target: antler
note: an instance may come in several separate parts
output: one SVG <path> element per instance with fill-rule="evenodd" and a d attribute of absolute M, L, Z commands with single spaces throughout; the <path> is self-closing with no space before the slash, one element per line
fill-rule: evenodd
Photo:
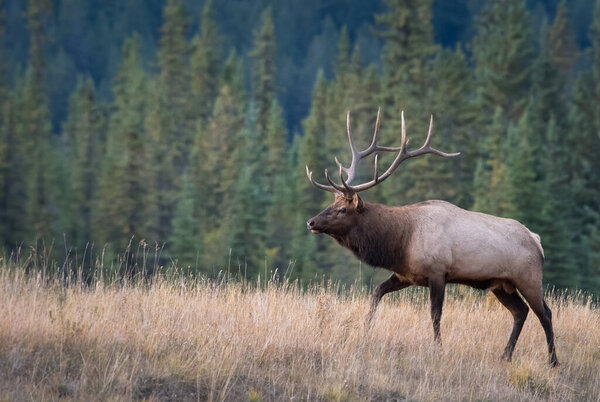
<path fill-rule="evenodd" d="M 380 115 L 380 107 L 378 110 L 374 133 L 371 144 L 364 151 L 358 151 L 355 146 L 352 138 L 350 122 L 350 112 L 347 113 L 347 132 L 352 155 L 352 160 L 350 165 L 347 169 L 340 163 L 336 156 L 335 161 L 339 168 L 342 185 L 338 185 L 329 178 L 327 170 L 325 170 L 325 176 L 331 186 L 324 185 L 314 181 L 312 178 L 312 172 L 306 167 L 307 174 L 310 181 L 315 187 L 328 191 L 350 195 L 371 188 L 389 177 L 393 172 L 404 160 L 429 153 L 444 157 L 452 157 L 460 155 L 460 152 L 454 153 L 446 153 L 433 148 L 430 145 L 433 126 L 433 116 L 431 116 L 428 133 L 427 137 L 423 146 L 414 151 L 406 151 L 409 141 L 406 137 L 406 132 L 404 116 L 404 112 L 401 113 L 401 143 L 400 147 L 390 147 L 378 146 L 376 142 L 379 127 Z M 398 152 L 396 157 L 388 169 L 380 176 L 378 176 L 378 154 L 375 155 L 374 168 L 374 175 L 372 180 L 368 182 L 354 186 L 349 185 L 356 175 L 356 171 L 359 161 L 369 155 L 377 151 L 392 152 Z M 347 174 L 347 178 L 345 181 L 342 172 Z"/>

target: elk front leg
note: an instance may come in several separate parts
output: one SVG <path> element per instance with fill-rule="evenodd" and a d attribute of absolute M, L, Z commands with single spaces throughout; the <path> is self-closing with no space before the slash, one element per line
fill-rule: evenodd
<path fill-rule="evenodd" d="M 433 324 L 434 338 L 437 343 L 441 344 L 440 324 L 443 304 L 445 292 L 445 280 L 442 278 L 430 278 L 428 281 L 428 286 L 430 291 L 431 313 L 431 317 Z"/>
<path fill-rule="evenodd" d="M 411 285 L 410 283 L 404 282 L 399 279 L 395 274 L 392 274 L 390 278 L 382 283 L 374 290 L 371 298 L 371 302 L 370 309 L 368 314 L 366 323 L 368 328 L 369 328 L 371 324 L 378 305 L 384 295 L 388 293 L 403 289 Z"/>

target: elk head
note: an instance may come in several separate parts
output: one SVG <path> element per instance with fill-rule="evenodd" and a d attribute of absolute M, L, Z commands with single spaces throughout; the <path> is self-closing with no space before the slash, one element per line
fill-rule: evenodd
<path fill-rule="evenodd" d="M 368 189 L 387 179 L 404 160 L 430 153 L 444 157 L 457 156 L 461 153 L 445 153 L 435 149 L 430 146 L 433 124 L 433 116 L 431 116 L 427 137 L 422 147 L 411 152 L 407 149 L 409 141 L 406 136 L 404 113 L 401 113 L 401 143 L 399 147 L 388 147 L 376 145 L 380 119 L 380 108 L 377 115 L 373 137 L 370 145 L 362 151 L 357 150 L 352 137 L 350 121 L 350 112 L 347 113 L 347 133 L 352 156 L 349 168 L 344 167 L 336 157 L 335 161 L 339 169 L 339 176 L 341 184 L 337 184 L 329 177 L 327 169 L 325 169 L 325 177 L 330 185 L 323 185 L 313 180 L 312 173 L 306 165 L 306 172 L 309 180 L 315 187 L 335 194 L 335 201 L 323 211 L 307 221 L 307 227 L 314 233 L 325 233 L 335 237 L 343 236 L 354 226 L 364 210 L 364 203 L 357 193 Z M 378 151 L 385 152 L 397 152 L 395 159 L 389 167 L 383 174 L 379 175 L 378 170 L 378 155 L 375 153 L 373 179 L 365 183 L 354 185 L 350 184 L 356 176 L 356 170 L 360 160 Z"/>

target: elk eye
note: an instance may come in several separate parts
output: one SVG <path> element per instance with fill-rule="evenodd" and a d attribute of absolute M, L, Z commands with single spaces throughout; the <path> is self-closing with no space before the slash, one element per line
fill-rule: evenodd
<path fill-rule="evenodd" d="M 346 212 L 346 208 L 342 208 L 338 210 L 338 213 L 344 213 Z"/>

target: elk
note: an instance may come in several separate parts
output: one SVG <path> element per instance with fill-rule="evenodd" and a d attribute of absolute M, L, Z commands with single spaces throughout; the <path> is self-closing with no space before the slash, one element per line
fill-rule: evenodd
<path fill-rule="evenodd" d="M 373 187 L 387 179 L 405 160 L 429 154 L 453 158 L 461 153 L 446 153 L 430 147 L 433 125 L 432 115 L 425 143 L 418 149 L 409 151 L 403 111 L 401 115 L 401 139 L 399 147 L 377 146 L 380 113 L 379 109 L 371 143 L 362 151 L 357 150 L 352 137 L 349 111 L 347 115 L 347 132 L 352 158 L 349 167 L 345 167 L 335 158 L 339 171 L 340 185 L 333 181 L 325 170 L 326 185 L 316 182 L 307 165 L 306 173 L 310 182 L 319 189 L 334 193 L 335 201 L 319 214 L 307 221 L 307 226 L 312 233 L 329 235 L 340 245 L 349 249 L 362 261 L 372 266 L 387 269 L 393 274 L 373 291 L 367 322 L 369 327 L 378 305 L 384 295 L 414 285 L 428 287 L 430 295 L 430 309 L 435 341 L 441 343 L 440 325 L 446 283 L 458 283 L 481 289 L 489 289 L 514 317 L 514 323 L 510 337 L 502 355 L 503 360 L 511 361 L 514 349 L 530 308 L 537 316 L 545 332 L 551 366 L 558 366 L 558 361 L 555 350 L 551 311 L 543 299 L 542 274 L 544 255 L 540 237 L 515 220 L 465 210 L 445 201 L 431 200 L 409 205 L 392 207 L 363 201 L 357 193 Z M 350 185 L 356 175 L 358 162 L 375 152 L 396 152 L 395 159 L 383 174 L 378 174 L 378 154 L 374 159 L 374 174 L 371 180 L 362 184 Z"/>

